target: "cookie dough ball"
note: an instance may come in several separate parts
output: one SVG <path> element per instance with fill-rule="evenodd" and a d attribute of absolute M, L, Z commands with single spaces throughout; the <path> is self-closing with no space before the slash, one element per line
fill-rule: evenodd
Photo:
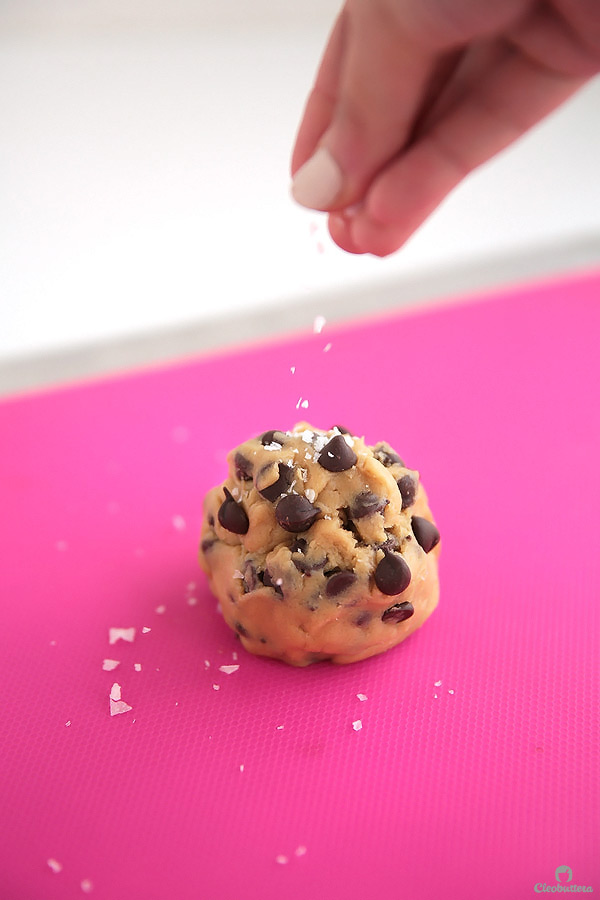
<path fill-rule="evenodd" d="M 384 441 L 372 447 L 340 426 L 323 431 L 301 422 L 290 431 L 269 431 L 236 447 L 228 456 L 229 478 L 206 495 L 199 561 L 221 606 L 225 619 L 251 653 L 277 658 L 300 667 L 326 658 L 336 663 L 350 663 L 383 652 L 404 640 L 425 621 L 437 605 L 439 592 L 437 564 L 440 540 L 418 472 L 407 468 L 396 452 Z"/>

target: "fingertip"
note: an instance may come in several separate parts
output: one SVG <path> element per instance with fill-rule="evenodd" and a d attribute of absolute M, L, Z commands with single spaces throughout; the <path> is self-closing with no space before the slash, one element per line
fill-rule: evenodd
<path fill-rule="evenodd" d="M 354 241 L 352 231 L 352 215 L 344 211 L 329 214 L 328 225 L 329 232 L 333 240 L 339 247 L 347 252 L 357 255 L 362 254 L 366 252 Z"/>

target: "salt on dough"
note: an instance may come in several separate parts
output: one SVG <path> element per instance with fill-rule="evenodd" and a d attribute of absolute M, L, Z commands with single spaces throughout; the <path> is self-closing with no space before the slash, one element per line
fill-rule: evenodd
<path fill-rule="evenodd" d="M 229 626 L 237 632 L 244 647 L 253 654 L 276 658 L 298 667 L 322 660 L 348 664 L 389 650 L 422 625 L 438 604 L 439 591 L 438 573 L 439 537 L 418 472 L 407 468 L 403 461 L 385 441 L 372 446 L 340 426 L 323 431 L 301 421 L 290 432 L 272 431 L 243 443 L 228 454 L 229 477 L 206 495 L 199 560 Z"/>

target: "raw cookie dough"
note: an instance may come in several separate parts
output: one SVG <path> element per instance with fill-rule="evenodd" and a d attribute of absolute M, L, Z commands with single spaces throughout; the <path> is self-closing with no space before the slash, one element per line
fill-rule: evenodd
<path fill-rule="evenodd" d="M 270 431 L 235 448 L 228 456 L 229 475 L 224 484 L 211 490 L 205 498 L 200 561 L 229 626 L 237 632 L 245 648 L 255 654 L 278 658 L 297 667 L 327 659 L 337 663 L 350 663 L 383 652 L 402 641 L 425 621 L 437 605 L 439 593 L 437 561 L 440 540 L 418 472 L 407 468 L 399 456 L 383 441 L 371 447 L 339 425 L 325 432 L 301 422 L 291 432 Z"/>

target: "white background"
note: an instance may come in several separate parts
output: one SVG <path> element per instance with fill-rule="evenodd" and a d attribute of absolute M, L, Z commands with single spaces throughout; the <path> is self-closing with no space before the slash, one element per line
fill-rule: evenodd
<path fill-rule="evenodd" d="M 579 241 L 600 250 L 600 83 L 596 81 L 514 147 L 470 177 L 397 256 L 386 260 L 348 256 L 330 242 L 321 218 L 294 205 L 288 194 L 289 155 L 304 101 L 337 7 L 333 0 L 240 2 L 96 0 L 0 0 L 0 361 L 187 325 L 196 327 L 270 307 L 284 331 L 287 311 L 304 298 L 332 293 L 343 316 L 345 290 L 364 288 L 366 312 L 379 285 L 413 283 L 454 266 L 473 267 L 531 252 L 550 271 L 561 248 Z"/>

